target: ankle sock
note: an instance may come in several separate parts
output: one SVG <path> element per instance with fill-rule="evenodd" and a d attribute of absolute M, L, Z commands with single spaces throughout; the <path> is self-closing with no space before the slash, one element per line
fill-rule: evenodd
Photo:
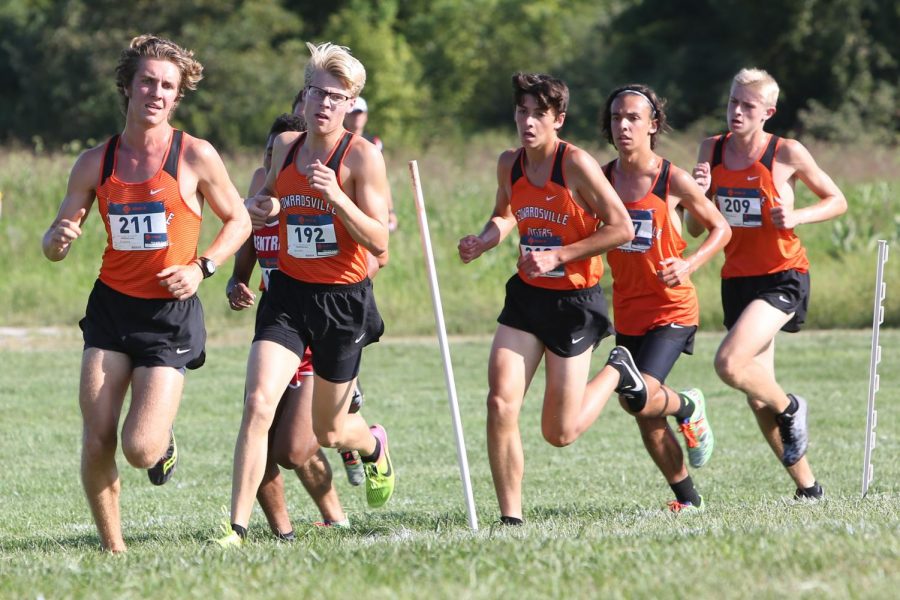
<path fill-rule="evenodd" d="M 241 526 L 231 522 L 231 527 L 234 532 L 238 534 L 241 539 L 245 539 L 247 534 L 247 529 Z"/>
<path fill-rule="evenodd" d="M 381 443 L 378 437 L 374 436 L 376 444 L 374 451 L 371 455 L 361 456 L 363 462 L 373 463 L 377 460 L 380 455 L 381 451 Z"/>
<path fill-rule="evenodd" d="M 524 525 L 524 519 L 509 516 L 501 516 L 500 519 L 501 523 L 505 525 L 517 526 Z"/>
<path fill-rule="evenodd" d="M 686 478 L 676 483 L 669 484 L 679 503 L 685 504 L 690 503 L 691 505 L 699 507 L 701 500 L 694 486 L 691 476 L 687 476 Z"/>
<path fill-rule="evenodd" d="M 679 423 L 687 422 L 693 414 L 695 407 L 694 403 L 686 396 L 682 394 L 678 394 L 680 406 L 677 412 L 673 415 Z"/>
<path fill-rule="evenodd" d="M 785 415 L 792 415 L 796 412 L 799 407 L 798 401 L 796 399 L 792 394 L 786 394 L 789 400 L 789 404 L 787 408 L 780 414 Z"/>

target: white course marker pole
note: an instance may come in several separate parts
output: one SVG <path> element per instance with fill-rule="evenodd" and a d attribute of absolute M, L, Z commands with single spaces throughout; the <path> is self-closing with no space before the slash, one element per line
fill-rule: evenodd
<path fill-rule="evenodd" d="M 444 366 L 445 380 L 448 392 L 448 398 L 455 437 L 458 461 L 470 526 L 473 531 L 478 531 L 478 526 L 468 466 L 466 448 L 458 405 L 455 383 L 445 325 L 441 300 L 424 202 L 417 162 L 414 160 L 409 162 L 409 167 L 419 226 L 428 273 L 437 332 Z"/>
<path fill-rule="evenodd" d="M 884 266 L 888 259 L 889 247 L 886 240 L 878 240 L 878 257 L 876 269 L 876 279 L 874 300 L 872 338 L 870 360 L 867 415 L 864 462 L 862 480 L 862 497 L 865 498 L 874 476 L 874 470 L 871 461 L 871 455 L 875 445 L 877 418 L 877 412 L 875 408 L 875 395 L 879 388 L 879 376 L 877 372 L 877 367 L 881 360 L 881 347 L 879 343 L 880 326 L 884 318 L 884 309 L 883 304 L 886 294 L 886 285 L 884 281 Z"/>

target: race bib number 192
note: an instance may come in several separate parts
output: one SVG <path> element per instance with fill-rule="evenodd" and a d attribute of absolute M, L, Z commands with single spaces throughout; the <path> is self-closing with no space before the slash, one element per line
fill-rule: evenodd
<path fill-rule="evenodd" d="M 150 202 L 120 203 L 108 202 L 108 216 L 113 249 L 123 251 L 137 251 L 156 250 L 168 247 L 167 227 L 164 202 L 160 201 Z"/>
<path fill-rule="evenodd" d="M 335 256 L 339 252 L 333 219 L 332 215 L 287 215 L 287 247 L 289 255 L 296 258 L 309 259 L 315 259 Z"/>

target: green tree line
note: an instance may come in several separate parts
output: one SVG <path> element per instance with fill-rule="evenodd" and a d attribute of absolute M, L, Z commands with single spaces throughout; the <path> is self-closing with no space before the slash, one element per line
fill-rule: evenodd
<path fill-rule="evenodd" d="M 900 139 L 900 4 L 895 0 L 774 0 L 758 3 L 735 0 L 336 0 L 326 3 L 307 0 L 131 0 L 6 0 L 0 4 L 0 142 L 52 147 L 101 139 L 123 123 L 113 80 L 118 54 L 136 34 L 154 32 L 193 50 L 205 67 L 205 81 L 178 109 L 176 124 L 227 149 L 259 145 L 273 117 L 284 111 L 301 84 L 307 53 L 303 41 L 331 41 L 349 46 L 367 67 L 368 81 L 364 93 L 371 109 L 370 128 L 394 143 L 427 144 L 444 139 L 463 140 L 474 131 L 508 126 L 511 115 L 510 75 L 518 70 L 551 72 L 567 81 L 573 93 L 566 135 L 595 138 L 605 94 L 616 85 L 636 81 L 650 84 L 669 100 L 670 121 L 679 129 L 714 117 L 719 128 L 730 78 L 743 65 L 769 69 L 783 89 L 772 128 L 779 133 L 797 133 L 830 140 L 896 144 Z"/>

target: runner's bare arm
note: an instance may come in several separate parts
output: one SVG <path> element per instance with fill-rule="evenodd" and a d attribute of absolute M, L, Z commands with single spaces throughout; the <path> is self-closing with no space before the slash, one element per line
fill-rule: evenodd
<path fill-rule="evenodd" d="M 710 188 L 711 182 L 711 162 L 713 149 L 715 142 L 715 137 L 708 138 L 702 142 L 698 154 L 698 162 L 692 171 L 692 175 L 695 181 L 705 195 L 709 198 L 711 192 Z M 705 231 L 706 227 L 700 222 L 695 219 L 690 210 L 686 206 L 686 211 L 684 217 L 685 226 L 689 234 L 693 237 L 697 237 Z"/>
<path fill-rule="evenodd" d="M 663 260 L 658 275 L 663 282 L 672 287 L 686 283 L 689 279 L 691 274 L 708 261 L 727 244 L 731 237 L 731 229 L 723 215 L 708 200 L 691 175 L 673 165 L 670 180 L 670 198 L 684 208 L 709 234 L 694 253 L 684 258 L 670 257 Z"/>
<path fill-rule="evenodd" d="M 388 226 L 388 209 L 390 194 L 383 156 L 374 145 L 366 143 L 353 143 L 348 150 L 345 162 L 351 173 L 352 189 L 348 190 L 352 197 L 345 193 L 338 184 L 336 173 L 319 161 L 307 166 L 307 174 L 311 187 L 320 191 L 325 199 L 333 205 L 351 237 L 377 258 L 387 253 L 389 233 Z"/>
<path fill-rule="evenodd" d="M 491 217 L 478 235 L 467 235 L 458 242 L 458 251 L 461 259 L 464 263 L 468 263 L 476 259 L 485 252 L 498 245 L 516 226 L 515 218 L 511 211 L 510 198 L 511 191 L 510 182 L 511 169 L 517 153 L 512 149 L 503 153 L 498 160 L 497 173 L 498 185 L 495 200 L 495 206 Z"/>
<path fill-rule="evenodd" d="M 777 161 L 785 163 L 793 168 L 795 176 L 801 180 L 819 199 L 818 203 L 798 209 L 780 205 L 772 209 L 771 214 L 774 225 L 782 229 L 791 229 L 798 225 L 826 221 L 842 214 L 847 211 L 847 202 L 843 194 L 828 174 L 821 169 L 806 148 L 797 140 L 785 139 L 776 157 Z"/>
<path fill-rule="evenodd" d="M 95 187 L 99 176 L 100 162 L 103 155 L 104 145 L 82 153 L 71 170 L 67 186 L 67 190 L 56 217 L 44 235 L 42 241 L 42 251 L 49 260 L 56 262 L 66 257 L 73 241 L 82 234 L 81 226 L 84 222 L 95 197 Z"/>

